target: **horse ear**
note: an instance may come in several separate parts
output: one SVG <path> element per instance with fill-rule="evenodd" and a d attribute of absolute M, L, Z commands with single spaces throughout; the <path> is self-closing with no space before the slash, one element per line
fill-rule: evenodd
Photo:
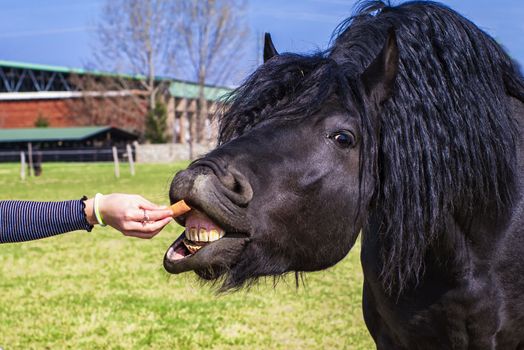
<path fill-rule="evenodd" d="M 396 76 L 398 71 L 399 59 L 399 54 L 395 31 L 392 27 L 388 32 L 388 36 L 385 44 L 381 51 L 371 64 L 366 69 L 362 74 L 361 79 L 364 85 L 367 95 L 373 98 L 377 103 L 381 103 L 391 96 Z"/>
<path fill-rule="evenodd" d="M 278 55 L 278 53 L 273 44 L 270 33 L 265 33 L 264 40 L 263 58 L 265 63 L 266 62 L 274 56 Z"/>

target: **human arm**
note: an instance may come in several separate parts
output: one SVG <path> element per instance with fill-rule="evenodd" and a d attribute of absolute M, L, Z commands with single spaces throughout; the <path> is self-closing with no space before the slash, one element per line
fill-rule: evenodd
<path fill-rule="evenodd" d="M 8 200 L 4 201 L 0 201 L 0 243 L 18 242 L 39 239 L 52 236 L 70 231 L 83 230 L 91 231 L 93 226 L 86 220 L 84 213 L 84 204 L 83 200 L 72 200 L 57 202 L 43 202 L 27 201 Z"/>
<path fill-rule="evenodd" d="M 52 236 L 70 231 L 83 230 L 91 231 L 93 225 L 97 223 L 93 213 L 93 199 L 76 200 L 56 202 L 10 201 L 0 201 L 0 243 L 28 241 Z M 107 224 L 127 235 L 143 238 L 151 238 L 161 230 L 171 219 L 171 209 L 163 209 L 136 195 L 116 194 L 101 197 L 99 210 L 105 218 Z M 143 225 L 144 209 L 149 217 L 149 221 Z"/>

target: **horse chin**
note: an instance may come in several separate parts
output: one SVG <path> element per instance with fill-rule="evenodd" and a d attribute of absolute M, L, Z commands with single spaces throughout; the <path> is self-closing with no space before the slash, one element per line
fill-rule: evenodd
<path fill-rule="evenodd" d="M 172 274 L 179 274 L 184 272 L 193 271 L 197 273 L 201 278 L 208 280 L 217 279 L 227 271 L 238 261 L 249 240 L 247 235 L 235 233 L 228 234 L 216 241 L 209 243 L 194 253 L 190 252 L 183 242 L 185 236 L 184 232 L 169 248 L 165 254 L 163 263 L 166 271 Z"/>

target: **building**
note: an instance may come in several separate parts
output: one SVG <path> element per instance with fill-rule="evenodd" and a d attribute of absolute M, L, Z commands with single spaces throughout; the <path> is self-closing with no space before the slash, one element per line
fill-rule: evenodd
<path fill-rule="evenodd" d="M 20 160 L 21 153 L 25 153 L 27 158 L 31 156 L 40 162 L 57 161 L 111 161 L 113 157 L 113 146 L 117 151 L 120 159 L 125 159 L 127 146 L 132 144 L 139 136 L 119 128 L 108 126 L 92 126 L 90 127 L 58 127 L 36 128 L 20 128 L 0 129 L 0 162 L 16 162 Z"/>
<path fill-rule="evenodd" d="M 70 68 L 8 61 L 0 61 L 0 128 L 33 128 L 41 124 L 46 124 L 50 127 L 77 127 L 103 125 L 109 125 L 138 134 L 143 131 L 145 113 L 139 113 L 140 118 L 127 116 L 132 104 L 125 102 L 144 93 L 140 83 L 144 77 L 83 70 Z M 189 120 L 197 111 L 198 85 L 187 81 L 159 77 L 158 80 L 164 82 L 167 87 L 163 95 L 168 108 L 168 125 L 166 133 L 170 142 L 185 143 L 188 139 Z M 203 91 L 207 102 L 205 107 L 210 116 L 216 111 L 222 97 L 232 90 L 226 87 L 206 86 Z M 105 82 L 125 81 L 125 87 L 113 85 L 105 89 L 87 88 L 80 83 L 88 78 L 98 83 Z M 114 104 L 113 109 L 104 112 L 111 116 L 111 120 L 88 115 L 96 108 L 106 108 L 110 102 Z M 216 137 L 216 128 L 209 118 L 207 134 L 210 140 Z"/>

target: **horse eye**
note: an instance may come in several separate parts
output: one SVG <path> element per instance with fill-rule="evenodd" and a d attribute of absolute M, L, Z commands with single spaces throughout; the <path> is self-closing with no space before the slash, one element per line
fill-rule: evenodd
<path fill-rule="evenodd" d="M 354 145 L 354 137 L 352 133 L 348 131 L 340 131 L 333 133 L 331 137 L 338 146 L 342 148 L 348 148 Z"/>

